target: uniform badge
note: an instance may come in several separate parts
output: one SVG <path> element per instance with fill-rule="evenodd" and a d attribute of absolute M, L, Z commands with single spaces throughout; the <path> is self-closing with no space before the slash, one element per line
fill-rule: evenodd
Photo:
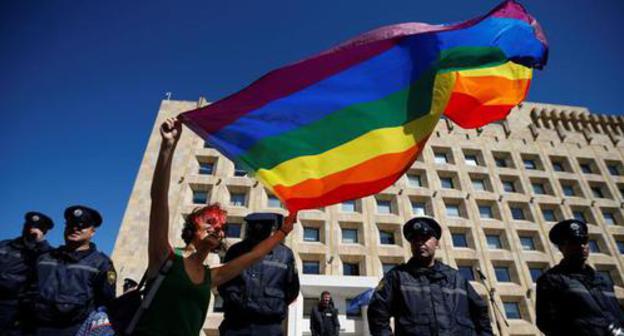
<path fill-rule="evenodd" d="M 81 209 L 76 209 L 73 211 L 73 215 L 76 217 L 78 217 L 82 216 L 83 212 Z"/>
<path fill-rule="evenodd" d="M 37 215 L 33 215 L 31 219 L 33 222 L 38 222 L 40 219 L 41 218 Z"/>
<path fill-rule="evenodd" d="M 111 270 L 107 272 L 107 280 L 110 285 L 114 285 L 116 282 L 116 276 L 117 276 L 115 271 L 113 270 Z"/>
<path fill-rule="evenodd" d="M 571 225 L 570 223 L 570 229 L 574 230 L 575 231 L 579 230 L 580 229 L 580 225 L 576 223 L 572 223 Z"/>

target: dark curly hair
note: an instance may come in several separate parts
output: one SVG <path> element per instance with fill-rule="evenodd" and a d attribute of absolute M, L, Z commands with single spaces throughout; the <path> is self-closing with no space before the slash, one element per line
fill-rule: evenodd
<path fill-rule="evenodd" d="M 216 203 L 194 209 L 190 214 L 185 217 L 185 221 L 182 229 L 181 236 L 182 239 L 187 246 L 191 243 L 197 229 L 198 222 L 202 219 L 208 216 L 214 218 L 215 222 L 213 225 L 217 231 L 225 231 L 226 227 L 227 211 L 223 209 L 219 203 Z M 225 250 L 227 247 L 223 238 L 220 237 L 219 244 L 212 252 L 218 253 Z"/>

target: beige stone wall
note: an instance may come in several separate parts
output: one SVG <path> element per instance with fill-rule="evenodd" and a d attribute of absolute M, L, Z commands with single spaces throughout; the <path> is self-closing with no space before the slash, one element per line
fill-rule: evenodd
<path fill-rule="evenodd" d="M 496 303 L 502 308 L 504 303 L 518 304 L 521 318 L 508 320 L 509 327 L 503 326 L 505 335 L 536 335 L 534 306 L 535 289 L 529 268 L 546 268 L 560 261 L 561 255 L 546 237 L 555 221 L 582 213 L 590 224 L 590 234 L 600 251 L 592 254 L 589 261 L 599 270 L 607 271 L 614 281 L 618 297 L 624 298 L 623 262 L 617 243 L 624 244 L 624 221 L 622 214 L 624 185 L 623 118 L 592 115 L 585 108 L 555 105 L 525 103 L 513 111 L 506 122 L 489 125 L 479 130 L 464 130 L 448 121 L 441 120 L 423 152 L 407 174 L 419 175 L 423 186 L 411 185 L 407 175 L 379 194 L 356 200 L 356 212 L 344 212 L 341 204 L 301 213 L 294 231 L 286 242 L 296 253 L 299 270 L 303 271 L 303 261 L 318 262 L 321 275 L 343 276 L 344 263 L 355 264 L 361 276 L 381 277 L 382 265 L 402 262 L 410 257 L 409 245 L 401 235 L 401 224 L 414 215 L 412 205 L 424 202 L 427 213 L 437 218 L 445 228 L 438 257 L 449 265 L 478 267 L 487 276 L 487 285 L 496 290 Z M 170 238 L 176 245 L 182 245 L 179 236 L 183 215 L 193 209 L 193 191 L 208 191 L 208 202 L 220 202 L 227 208 L 230 222 L 241 223 L 246 214 L 256 211 L 285 211 L 268 205 L 268 196 L 263 186 L 253 179 L 235 176 L 233 163 L 213 149 L 205 147 L 201 139 L 186 128 L 174 158 L 170 195 L 172 223 Z M 164 118 L 197 107 L 197 102 L 163 101 L 154 125 L 120 229 L 112 256 L 121 277 L 139 278 L 146 267 L 146 246 L 150 183 L 160 139 L 157 127 Z M 213 311 L 213 299 L 205 326 L 208 334 L 214 334 L 222 315 Z M 357 229 L 358 243 L 344 243 L 342 229 Z M 318 229 L 319 242 L 304 241 L 304 227 Z M 511 278 L 508 282 L 496 281 L 495 267 L 506 267 Z M 468 247 L 453 247 L 452 233 L 466 236 Z M 213 162 L 213 174 L 198 174 L 199 162 Z M 380 244 L 380 230 L 393 237 L 395 244 Z M 379 213 L 378 200 L 390 202 L 390 214 Z M 236 206 L 231 203 L 236 194 L 245 194 L 244 206 Z M 525 219 L 513 219 L 511 208 L 522 209 Z M 494 248 L 486 236 L 498 236 L 502 247 Z M 533 240 L 534 250 L 524 249 L 520 238 Z M 436 163 L 435 156 L 446 152 L 449 163 Z M 472 282 L 479 293 L 485 296 L 486 289 L 480 282 Z M 553 169 L 553 161 L 561 162 L 566 171 L 560 172 Z M 545 196 L 534 191 L 533 184 L 541 184 L 545 190 Z M 494 158 L 505 158 L 508 167 L 498 167 Z M 524 160 L 533 160 L 537 169 L 526 169 Z M 454 188 L 443 188 L 441 178 L 453 182 Z M 467 160 L 475 156 L 479 165 L 473 167 Z M 622 176 L 612 174 L 608 168 L 618 170 Z M 513 184 L 514 192 L 505 191 L 504 181 L 509 189 Z M 459 216 L 450 214 L 456 205 Z M 482 180 L 485 188 L 481 190 L 478 180 Z M 344 276 L 344 281 L 349 283 L 351 276 Z M 615 224 L 609 224 L 612 215 Z M 583 167 L 591 171 L 584 174 Z M 215 256 L 211 262 L 219 262 Z"/>

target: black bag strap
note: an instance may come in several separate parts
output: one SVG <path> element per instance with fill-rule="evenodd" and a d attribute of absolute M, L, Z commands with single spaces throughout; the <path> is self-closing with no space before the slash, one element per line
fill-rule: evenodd
<path fill-rule="evenodd" d="M 144 294 L 141 304 L 135 313 L 132 319 L 124 331 L 124 335 L 132 335 L 132 334 L 144 312 L 148 309 L 156 293 L 172 266 L 175 258 L 175 252 L 172 251 L 160 267 L 158 273 L 154 279 L 151 286 Z M 136 290 L 141 291 L 146 286 L 148 270 L 146 270 Z"/>

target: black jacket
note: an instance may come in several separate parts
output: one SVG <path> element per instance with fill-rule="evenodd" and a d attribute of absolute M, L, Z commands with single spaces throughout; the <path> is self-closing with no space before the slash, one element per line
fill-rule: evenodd
<path fill-rule="evenodd" d="M 310 328 L 312 336 L 339 336 L 340 324 L 338 318 L 338 313 L 336 309 L 331 305 L 327 307 L 322 307 L 319 305 L 315 305 L 312 309 L 310 317 Z"/>
<path fill-rule="evenodd" d="M 115 298 L 115 290 L 116 274 L 111 260 L 104 254 L 97 250 L 95 244 L 91 244 L 90 249 L 83 251 L 68 251 L 63 246 L 42 255 L 37 259 L 36 272 L 34 308 L 37 326 L 67 327 L 80 324 L 96 307 L 103 306 Z"/>
<path fill-rule="evenodd" d="M 432 268 L 420 267 L 412 259 L 406 264 L 402 264 L 388 271 L 376 289 L 368 308 L 368 316 L 370 332 L 372 336 L 393 335 L 389 322 L 391 316 L 395 318 L 395 335 L 451 335 L 455 336 L 464 335 L 468 336 L 477 335 L 481 336 L 492 335 L 492 331 L 486 302 L 478 295 L 468 281 L 461 276 L 457 271 L 437 261 Z"/>
<path fill-rule="evenodd" d="M 32 278 L 35 263 L 38 256 L 51 250 L 52 248 L 46 240 L 31 244 L 26 244 L 21 236 L 15 239 L 0 241 L 0 300 L 6 300 L 17 299 L 20 294 L 25 290 L 28 283 Z"/>
<path fill-rule="evenodd" d="M 573 268 L 563 262 L 544 273 L 537 281 L 536 307 L 537 325 L 542 332 L 549 336 L 560 335 L 607 335 L 608 325 L 613 324 L 620 327 L 624 326 L 624 315 L 615 295 L 613 286 L 589 266 L 582 268 Z"/>
<path fill-rule="evenodd" d="M 263 324 L 280 324 L 286 315 L 289 304 L 295 300 L 299 293 L 300 286 L 293 253 L 291 249 L 283 245 L 278 245 L 259 262 L 246 269 L 237 277 L 218 287 L 218 291 L 223 300 L 224 317 L 223 326 L 232 325 L 238 326 L 258 323 Z M 224 261 L 227 262 L 251 250 L 254 246 L 249 240 L 244 240 L 228 248 Z"/>

